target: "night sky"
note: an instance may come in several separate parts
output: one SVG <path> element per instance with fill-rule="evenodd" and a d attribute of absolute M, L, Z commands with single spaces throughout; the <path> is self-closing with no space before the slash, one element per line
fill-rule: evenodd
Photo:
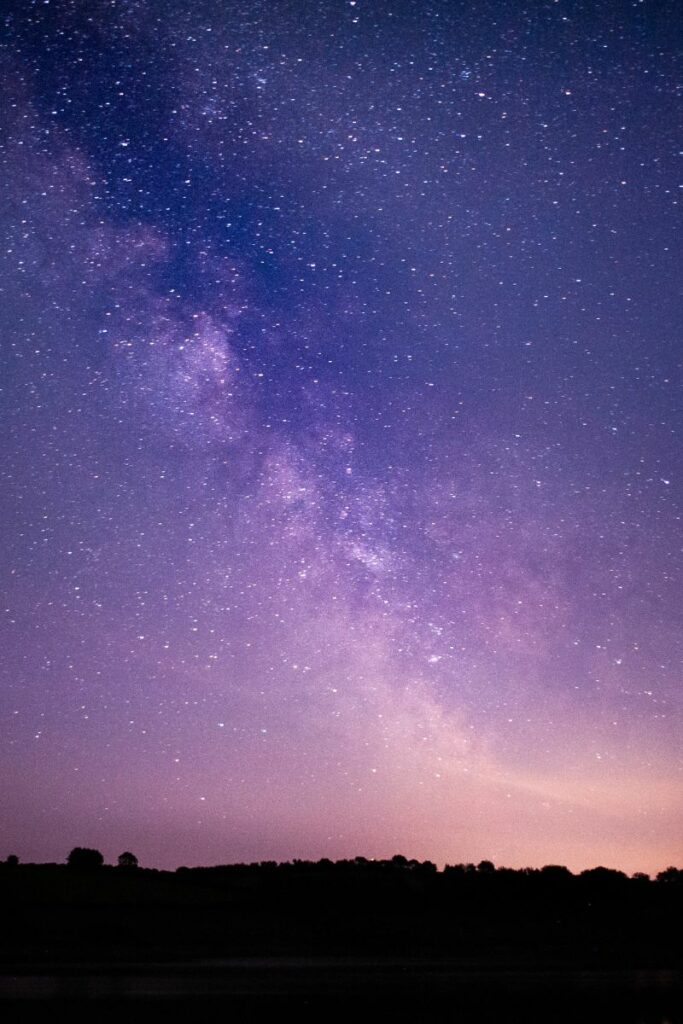
<path fill-rule="evenodd" d="M 1 65 L 0 509 L 2 526 L 0 857 L 62 861 L 74 845 L 98 847 L 110 861 L 125 848 L 155 867 L 269 859 L 405 855 L 422 859 L 658 871 L 683 856 L 680 324 L 680 186 L 673 166 L 680 147 L 680 8 L 668 2 L 461 2 L 457 0 L 163 0 L 11 0 L 3 6 Z"/>

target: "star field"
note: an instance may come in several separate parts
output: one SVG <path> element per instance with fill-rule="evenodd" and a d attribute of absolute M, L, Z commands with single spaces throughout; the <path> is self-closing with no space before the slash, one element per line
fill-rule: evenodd
<path fill-rule="evenodd" d="M 674 5 L 650 1 L 595 5 L 560 0 L 530 4 L 395 0 L 201 3 L 43 0 L 6 6 L 2 29 L 0 367 L 2 562 L 1 811 L 5 841 L 22 859 L 61 860 L 74 845 L 134 850 L 143 863 L 162 867 L 271 858 L 409 855 L 433 859 L 658 871 L 681 856 L 681 520 L 679 48 Z"/>

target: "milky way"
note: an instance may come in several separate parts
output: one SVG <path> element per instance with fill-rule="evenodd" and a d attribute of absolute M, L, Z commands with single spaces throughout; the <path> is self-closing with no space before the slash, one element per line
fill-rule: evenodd
<path fill-rule="evenodd" d="M 1 511 L 2 515 L 2 834 L 7 850 L 27 859 L 62 860 L 73 845 L 100 847 L 108 859 L 129 848 L 148 866 L 403 853 L 441 863 L 485 859 L 512 866 L 553 862 L 655 871 L 681 858 L 680 264 L 676 10 L 668 3 L 460 3 L 453 0 L 226 2 L 46 1 L 5 6 L 2 51 Z"/>

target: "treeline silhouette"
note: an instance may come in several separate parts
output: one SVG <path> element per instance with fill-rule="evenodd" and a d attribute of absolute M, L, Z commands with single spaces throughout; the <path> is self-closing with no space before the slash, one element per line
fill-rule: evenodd
<path fill-rule="evenodd" d="M 4 963 L 31 962 L 163 960 L 199 957 L 272 956 L 294 955 L 450 958 L 483 965 L 675 968 L 682 966 L 680 924 L 683 917 L 683 871 L 672 867 L 651 878 L 600 867 L 574 874 L 560 865 L 521 869 L 497 868 L 489 861 L 448 866 L 440 871 L 429 861 L 422 862 L 399 855 L 387 860 L 355 859 L 252 863 L 178 869 L 174 872 L 139 867 L 134 853 L 121 853 L 116 866 L 106 866 L 99 851 L 76 847 L 63 864 L 22 864 L 12 856 L 0 865 L 0 897 L 4 920 L 0 949 Z"/>

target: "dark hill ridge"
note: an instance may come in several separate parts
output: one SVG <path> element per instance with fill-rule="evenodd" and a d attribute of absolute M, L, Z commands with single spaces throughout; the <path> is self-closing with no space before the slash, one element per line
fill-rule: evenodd
<path fill-rule="evenodd" d="M 4 918 L 0 955 L 5 968 L 18 963 L 160 962 L 235 957 L 374 957 L 441 958 L 493 966 L 599 969 L 682 969 L 680 923 L 683 918 L 683 872 L 672 867 L 652 880 L 598 867 L 576 876 L 561 866 L 516 870 L 495 867 L 489 862 L 438 869 L 431 863 L 414 861 L 398 856 L 386 861 L 365 860 L 243 864 L 164 871 L 137 868 L 130 860 L 117 868 L 95 864 L 43 865 L 0 863 L 0 889 Z"/>

